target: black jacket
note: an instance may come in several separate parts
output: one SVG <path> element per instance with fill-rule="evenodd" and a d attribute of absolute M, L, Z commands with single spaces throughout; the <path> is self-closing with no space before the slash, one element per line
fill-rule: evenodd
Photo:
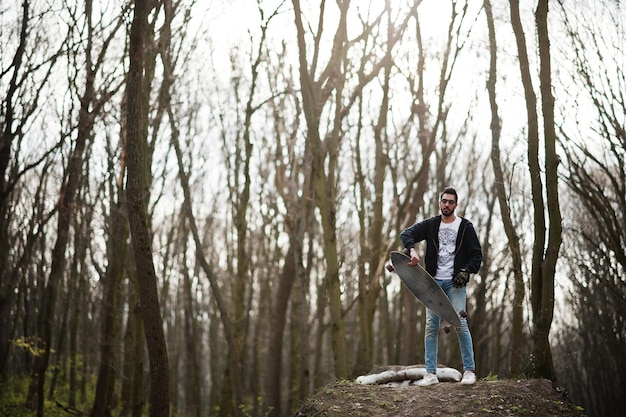
<path fill-rule="evenodd" d="M 402 232 L 400 236 L 405 248 L 409 249 L 414 248 L 415 243 L 426 240 L 426 253 L 424 259 L 424 268 L 433 276 L 436 274 L 439 245 L 438 233 L 441 222 L 441 214 L 415 224 L 409 227 Z M 456 253 L 454 261 L 454 277 L 462 268 L 471 273 L 476 273 L 479 269 L 482 262 L 482 250 L 476 233 L 472 223 L 468 220 L 461 217 L 461 221 L 456 242 Z"/>

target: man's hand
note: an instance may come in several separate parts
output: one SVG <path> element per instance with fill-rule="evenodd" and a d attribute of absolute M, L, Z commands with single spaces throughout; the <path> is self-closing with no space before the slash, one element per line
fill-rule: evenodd
<path fill-rule="evenodd" d="M 417 265 L 420 261 L 419 257 L 415 249 L 413 248 L 410 249 L 410 253 L 409 255 L 411 259 L 410 260 L 408 264 L 408 266 L 412 267 Z"/>
<path fill-rule="evenodd" d="M 457 288 L 461 288 L 462 286 L 466 286 L 469 280 L 469 274 L 465 269 L 461 269 L 459 273 L 454 277 L 453 276 L 452 282 L 453 286 Z"/>

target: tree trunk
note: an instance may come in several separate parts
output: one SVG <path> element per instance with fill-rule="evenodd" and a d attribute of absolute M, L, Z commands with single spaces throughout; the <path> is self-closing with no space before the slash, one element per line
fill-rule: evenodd
<path fill-rule="evenodd" d="M 128 296 L 128 313 L 126 325 L 126 332 L 124 338 L 124 353 L 121 398 L 122 408 L 120 412 L 120 417 L 140 417 L 144 415 L 145 400 L 144 395 L 144 376 L 145 340 L 143 325 L 140 308 L 139 293 L 139 286 L 133 252 L 128 250 L 126 264 L 126 269 L 128 276 L 127 292 Z"/>
<path fill-rule="evenodd" d="M 79 393 L 78 376 L 78 369 L 77 369 L 79 361 L 78 343 L 79 325 L 80 319 L 84 306 L 80 301 L 83 299 L 82 294 L 84 293 L 85 281 L 81 276 L 77 286 L 77 293 L 74 298 L 78 301 L 71 304 L 71 313 L 69 327 L 69 392 L 68 405 L 73 408 L 76 407 L 77 401 L 75 396 Z"/>
<path fill-rule="evenodd" d="M 488 182 L 484 175 L 483 179 L 484 194 L 487 198 L 483 207 L 487 215 L 482 219 L 478 229 L 482 231 L 483 239 L 481 245 L 483 253 L 483 261 L 479 277 L 475 277 L 473 281 L 474 307 L 469 310 L 473 327 L 472 334 L 474 343 L 475 357 L 481 359 L 476 365 L 476 375 L 486 375 L 494 369 L 502 369 L 494 366 L 500 356 L 493 355 L 491 349 L 498 344 L 492 336 L 500 333 L 500 329 L 492 318 L 494 314 L 499 314 L 489 309 L 491 313 L 488 314 L 489 281 L 488 277 L 492 275 L 492 263 L 493 259 L 491 241 L 494 213 L 494 208 L 497 198 L 495 192 L 485 186 Z"/>
<path fill-rule="evenodd" d="M 80 227 L 78 218 L 81 216 L 74 217 L 74 248 L 72 262 L 69 268 L 69 276 L 65 290 L 65 298 L 63 302 L 60 322 L 60 326 L 55 337 L 57 345 L 53 351 L 55 360 L 51 363 L 52 372 L 48 388 L 48 400 L 53 400 L 59 374 L 62 368 L 60 364 L 61 359 L 67 355 L 65 347 L 65 342 L 70 339 L 68 328 L 68 322 L 72 319 L 78 322 L 80 314 L 78 312 L 72 317 L 71 313 L 82 308 L 81 303 L 80 290 L 83 286 L 84 277 L 79 271 L 84 270 L 84 264 L 86 253 L 85 237 L 84 230 Z M 70 306 L 78 305 L 78 309 L 70 308 Z"/>
<path fill-rule="evenodd" d="M 289 238 L 289 243 L 284 260 L 284 264 L 273 297 L 270 325 L 267 365 L 264 384 L 266 412 L 270 415 L 279 415 L 285 392 L 281 387 L 284 330 L 287 322 L 287 312 L 294 284 L 303 292 L 308 291 L 301 281 L 305 278 L 303 262 L 303 241 L 306 231 L 310 229 L 311 220 L 314 208 L 311 176 L 306 176 L 300 184 L 298 172 L 307 172 L 307 163 L 299 164 L 295 157 L 294 142 L 289 141 L 286 145 L 286 154 L 290 155 L 288 162 L 284 164 L 276 163 L 276 185 L 287 209 L 285 228 Z M 296 298 L 292 303 L 292 316 L 296 321 L 298 330 L 307 327 L 301 320 L 307 320 L 302 314 L 304 294 L 297 293 Z M 291 371 L 293 380 L 292 391 L 298 387 L 297 392 L 287 396 L 292 405 L 305 387 L 302 387 L 302 374 L 296 375 Z M 303 334 L 292 334 L 292 338 L 303 346 L 307 346 L 308 341 L 302 338 Z M 277 116 L 276 125 L 280 125 L 284 108 L 278 107 L 272 111 Z M 295 352 L 292 345 L 293 361 L 308 356 L 302 352 Z M 276 152 L 278 161 L 283 152 L 283 145 L 278 142 Z M 307 156 L 311 147 L 307 144 L 304 151 Z M 298 132 L 284 132 L 291 137 Z M 291 166 L 293 171 L 287 172 L 287 166 Z M 297 363 L 294 367 L 300 367 L 304 364 Z"/>
<path fill-rule="evenodd" d="M 55 385 L 57 375 L 62 368 L 60 365 L 65 357 L 70 356 L 70 368 L 73 372 L 74 379 L 69 391 L 69 407 L 76 407 L 76 394 L 78 390 L 72 392 L 72 388 L 76 388 L 76 363 L 78 362 L 77 339 L 79 331 L 79 323 L 85 318 L 80 313 L 86 310 L 88 302 L 85 298 L 87 277 L 86 270 L 88 247 L 86 243 L 90 238 L 89 234 L 92 215 L 92 208 L 79 201 L 78 205 L 87 208 L 82 216 L 77 214 L 73 219 L 74 223 L 74 254 L 70 268 L 65 295 L 67 299 L 63 306 L 63 317 L 61 327 L 58 333 L 58 346 L 56 351 L 57 365 L 53 365 L 54 371 L 52 380 L 50 384 L 48 396 L 50 400 L 54 400 Z M 66 339 L 73 348 L 69 356 L 64 347 Z"/>
<path fill-rule="evenodd" d="M 399 352 L 398 364 L 405 365 L 415 364 L 419 355 L 424 354 L 423 350 L 418 352 L 418 347 L 420 344 L 417 330 L 419 318 L 425 316 L 424 312 L 425 310 L 422 304 L 418 302 L 412 292 L 402 284 L 401 289 L 402 304 L 403 308 L 401 314 L 400 320 L 398 324 L 401 330 L 400 337 L 397 342 L 400 343 L 401 348 Z"/>
<path fill-rule="evenodd" d="M 150 193 L 148 180 L 150 168 L 147 142 L 148 94 L 150 87 L 149 81 L 145 79 L 143 74 L 145 69 L 144 50 L 150 41 L 147 20 L 151 9 L 146 0 L 136 0 L 130 35 L 130 61 L 127 94 L 127 108 L 128 204 L 130 229 L 140 291 L 139 295 L 141 312 L 143 320 L 150 364 L 150 413 L 152 417 L 169 416 L 169 366 L 162 319 L 159 304 L 157 281 L 152 255 L 152 243 L 150 227 L 147 211 L 147 204 Z"/>
<path fill-rule="evenodd" d="M 384 234 L 385 218 L 383 211 L 385 180 L 388 169 L 387 140 L 387 131 L 390 97 L 390 81 L 393 70 L 393 50 L 399 38 L 396 34 L 404 32 L 419 3 L 414 3 L 398 27 L 395 27 L 390 2 L 386 0 L 385 7 L 387 14 L 387 33 L 385 54 L 377 65 L 383 71 L 382 98 L 377 121 L 373 131 L 375 161 L 373 179 L 373 201 L 365 202 L 366 196 L 370 194 L 367 174 L 362 171 L 360 141 L 360 128 L 356 138 L 356 181 L 359 188 L 359 202 L 357 206 L 360 228 L 360 258 L 367 262 L 360 262 L 358 267 L 359 287 L 358 301 L 360 334 L 357 355 L 352 374 L 357 375 L 370 371 L 373 365 L 374 333 L 374 319 L 382 287 L 378 282 L 380 276 L 384 274 L 384 262 L 392 245 L 385 244 Z M 413 342 L 409 348 L 409 356 L 415 358 L 415 345 Z M 415 330 L 405 335 L 407 339 L 415 340 Z M 415 324 L 417 317 L 408 315 L 407 322 Z M 366 265 L 370 266 L 366 273 Z M 358 115 L 363 115 L 361 109 Z M 365 82 L 360 78 L 360 83 Z"/>
<path fill-rule="evenodd" d="M 520 240 L 512 220 L 510 208 L 508 202 L 500 151 L 500 136 L 501 132 L 500 119 L 496 97 L 497 63 L 497 53 L 496 36 L 490 0 L 484 0 L 484 6 L 486 14 L 489 33 L 490 57 L 490 63 L 489 78 L 487 82 L 487 89 L 491 106 L 491 131 L 492 135 L 491 160 L 495 178 L 495 187 L 500 209 L 501 216 L 511 253 L 514 284 L 513 314 L 511 326 L 511 364 L 510 368 L 511 376 L 515 377 L 520 375 L 522 370 L 523 320 L 523 305 L 525 293 L 522 265 L 522 256 L 520 248 Z"/>
<path fill-rule="evenodd" d="M 307 124 L 307 140 L 310 141 L 312 162 L 311 167 L 311 176 L 315 192 L 315 201 L 320 212 L 323 235 L 323 247 L 326 264 L 326 271 L 324 281 L 324 285 L 328 299 L 330 318 L 331 342 L 334 359 L 335 378 L 346 378 L 348 374 L 346 339 L 341 300 L 341 291 L 339 275 L 339 262 L 336 231 L 336 191 L 335 187 L 336 153 L 338 142 L 337 136 L 332 138 L 333 143 L 323 146 L 320 136 L 320 105 L 313 76 L 308 67 L 306 42 L 304 36 L 305 31 L 302 20 L 302 13 L 299 0 L 293 0 L 299 52 L 299 67 L 302 92 L 303 107 Z M 340 72 L 339 66 L 341 57 L 335 47 L 341 48 L 346 39 L 345 31 L 347 2 L 344 3 L 340 19 L 340 33 L 334 45 L 330 66 L 338 66 L 333 69 L 338 76 Z M 327 165 L 325 162 L 327 153 L 331 157 Z M 325 170 L 328 165 L 328 174 Z"/>
<path fill-rule="evenodd" d="M 209 280 L 211 290 L 219 311 L 229 351 L 236 349 L 237 343 L 235 333 L 231 319 L 231 313 L 223 296 L 217 277 L 205 256 L 196 220 L 192 208 L 191 194 L 188 176 L 184 168 L 183 158 L 178 138 L 178 128 L 172 123 L 172 134 L 171 141 L 176 154 L 179 171 L 179 177 L 184 196 L 183 211 L 189 221 L 189 225 L 196 249 L 197 262 Z M 235 384 L 239 386 L 237 381 L 231 380 L 230 370 L 239 369 L 241 365 L 238 361 L 239 355 L 231 355 L 227 353 L 228 358 L 223 377 L 219 397 L 216 393 L 219 388 L 215 382 L 218 378 L 213 375 L 213 385 L 211 399 L 212 406 L 216 407 L 213 403 L 219 398 L 220 405 L 219 407 L 220 413 L 227 413 L 233 411 L 233 404 L 241 404 L 241 394 L 240 389 L 233 390 Z M 214 341 L 214 332 L 210 331 L 209 341 Z M 236 412 L 242 412 L 237 407 Z M 217 330 L 213 326 L 211 330 Z"/>
<path fill-rule="evenodd" d="M 539 123 L 537 111 L 537 98 L 533 86 L 524 32 L 519 13 L 519 0 L 510 0 L 511 16 L 512 27 L 516 38 L 521 77 L 525 95 L 528 127 L 528 159 L 533 207 L 534 230 L 534 237 L 531 268 L 531 303 L 533 307 L 533 316 L 541 304 L 542 265 L 543 261 L 546 235 L 546 225 L 542 175 L 539 154 Z"/>
<path fill-rule="evenodd" d="M 325 334 L 327 327 L 325 321 L 327 303 L 325 299 L 324 287 L 322 283 L 316 282 L 316 290 L 319 295 L 316 299 L 315 319 L 317 323 L 317 330 L 315 333 L 314 355 L 313 360 L 314 365 L 313 374 L 313 382 L 314 390 L 316 390 L 323 386 L 324 380 L 323 359 L 324 361 L 324 342 L 326 338 Z"/>
<path fill-rule="evenodd" d="M 118 364 L 118 359 L 115 349 L 118 340 L 117 323 L 118 304 L 120 288 L 124 272 L 125 254 L 127 246 L 127 241 L 129 233 L 124 191 L 120 190 L 117 203 L 112 203 L 110 212 L 111 232 L 107 240 L 108 266 L 104 279 L 102 310 L 103 321 L 101 332 L 100 368 L 97 381 L 94 403 L 91 415 L 93 417 L 107 417 L 111 415 L 110 409 L 114 388 L 116 371 Z"/>
<path fill-rule="evenodd" d="M 12 145 L 18 130 L 13 131 L 15 118 L 14 99 L 19 93 L 19 74 L 28 40 L 28 26 L 30 18 L 29 2 L 25 0 L 22 4 L 22 16 L 19 43 L 11 63 L 13 73 L 12 73 L 2 102 L 2 130 L 0 134 L 0 381 L 4 380 L 6 367 L 9 356 L 10 342 L 13 338 L 13 334 L 8 330 L 14 328 L 10 323 L 11 314 L 8 314 L 11 302 L 14 298 L 13 292 L 18 283 L 20 275 L 12 271 L 8 263 L 11 246 L 10 237 L 10 194 L 11 188 L 7 182 L 8 171 L 12 156 Z"/>
<path fill-rule="evenodd" d="M 292 301 L 291 330 L 293 334 L 292 340 L 297 339 L 298 344 L 292 343 L 292 358 L 293 362 L 299 362 L 292 367 L 290 380 L 292 385 L 291 394 L 288 400 L 288 416 L 295 415 L 297 409 L 307 397 L 313 393 L 309 391 L 311 378 L 310 377 L 310 361 L 309 350 L 311 337 L 310 332 L 309 320 L 311 316 L 308 300 L 309 292 L 309 282 L 311 262 L 309 258 L 306 269 L 300 261 L 294 290 L 295 294 Z"/>
<path fill-rule="evenodd" d="M 273 299 L 273 307 L 271 315 L 271 320 L 268 351 L 269 356 L 267 365 L 265 387 L 265 401 L 268 407 L 267 416 L 276 416 L 280 415 L 281 403 L 281 379 L 283 355 L 283 339 L 288 303 L 290 298 L 293 285 L 298 269 L 298 256 L 301 256 L 301 248 L 298 248 L 299 244 L 294 236 L 291 242 L 287 253 L 285 257 L 285 262 Z"/>
<path fill-rule="evenodd" d="M 545 146 L 546 201 L 549 224 L 547 246 L 541 269 L 541 278 L 532 283 L 533 331 L 533 345 L 530 375 L 555 380 L 549 335 L 554 313 L 554 284 L 557 261 L 562 240 L 562 221 L 559 202 L 558 179 L 558 169 L 559 159 L 556 153 L 556 135 L 554 123 L 554 98 L 552 92 L 550 43 L 548 25 L 548 0 L 539 0 L 535 14 L 537 31 L 540 62 L 540 83 Z"/>
<path fill-rule="evenodd" d="M 94 117 L 92 106 L 96 97 L 94 88 L 95 70 L 91 58 L 91 51 L 88 50 L 85 67 L 86 77 L 84 91 L 81 97 L 78 119 L 78 130 L 76 139 L 68 161 L 65 182 L 62 186 L 58 203 L 57 238 L 52 253 L 52 260 L 49 277 L 45 289 L 40 314 L 38 329 L 40 343 L 44 353 L 36 358 L 29 390 L 26 402 L 27 406 L 37 410 L 37 417 L 43 417 L 44 409 L 44 388 L 50 355 L 58 291 L 65 272 L 66 262 L 66 251 L 70 236 L 70 230 L 74 212 L 74 203 L 81 182 L 84 154 L 88 140 L 92 133 Z M 86 16 L 91 13 L 91 1 L 87 1 L 86 6 Z"/>
<path fill-rule="evenodd" d="M 195 309 L 193 304 L 194 298 L 193 299 L 192 281 L 187 270 L 184 274 L 183 290 L 184 304 L 184 331 L 185 339 L 184 341 L 186 358 L 185 395 L 185 411 L 184 415 L 192 417 L 199 417 L 202 415 L 201 398 L 202 377 L 201 372 L 202 368 L 198 357 L 197 346 L 201 346 L 198 339 L 197 332 L 197 326 Z"/>

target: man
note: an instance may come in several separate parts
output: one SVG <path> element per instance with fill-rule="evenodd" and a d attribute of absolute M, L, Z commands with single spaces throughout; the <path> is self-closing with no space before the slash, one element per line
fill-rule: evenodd
<path fill-rule="evenodd" d="M 401 237 L 404 247 L 410 250 L 410 266 L 418 265 L 420 259 L 414 246 L 417 242 L 426 241 L 425 268 L 433 277 L 446 294 L 457 312 L 466 309 L 466 287 L 470 274 L 477 272 L 482 262 L 482 250 L 475 229 L 470 221 L 454 214 L 459 202 L 455 188 L 448 187 L 441 193 L 439 202 L 441 214 L 415 224 L 402 232 Z M 427 374 L 417 385 L 428 386 L 439 382 L 436 372 L 438 341 L 440 318 L 427 308 L 425 335 L 425 361 Z M 461 317 L 461 327 L 456 330 L 459 341 L 464 370 L 461 385 L 473 385 L 476 381 L 474 355 L 471 336 L 466 319 Z"/>

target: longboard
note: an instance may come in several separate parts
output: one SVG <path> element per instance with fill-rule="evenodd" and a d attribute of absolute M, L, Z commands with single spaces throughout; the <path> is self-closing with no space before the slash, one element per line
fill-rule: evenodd
<path fill-rule="evenodd" d="M 401 252 L 391 251 L 391 261 L 393 268 L 406 286 L 425 307 L 429 309 L 446 322 L 457 328 L 461 326 L 459 314 L 465 317 L 465 312 L 461 312 L 457 313 L 445 293 L 435 280 L 421 265 L 409 266 L 410 257 Z M 445 332 L 449 332 L 449 329 L 444 328 Z"/>

